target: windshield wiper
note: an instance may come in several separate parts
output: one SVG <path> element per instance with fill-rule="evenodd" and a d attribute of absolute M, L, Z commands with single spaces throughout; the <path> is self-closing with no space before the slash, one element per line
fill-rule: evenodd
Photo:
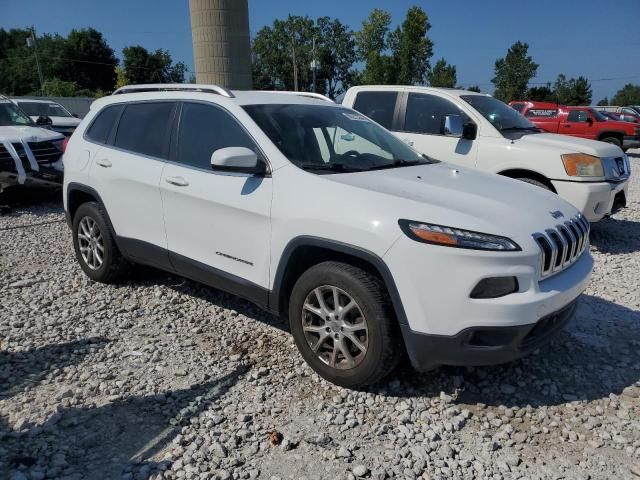
<path fill-rule="evenodd" d="M 413 161 L 397 159 L 392 163 L 372 166 L 365 169 L 368 170 L 366 171 L 387 169 L 399 167 L 412 166 L 420 165 L 429 164 L 430 162 L 422 160 L 411 160 Z"/>
<path fill-rule="evenodd" d="M 323 164 L 307 163 L 301 163 L 297 166 L 304 170 L 326 171 L 347 172 L 352 172 L 363 171 L 360 169 L 348 167 L 341 163 L 327 163 Z"/>

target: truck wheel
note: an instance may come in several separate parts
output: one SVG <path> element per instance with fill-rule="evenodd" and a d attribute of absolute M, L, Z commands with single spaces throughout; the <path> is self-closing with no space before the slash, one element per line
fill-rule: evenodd
<path fill-rule="evenodd" d="M 88 277 L 97 282 L 110 283 L 117 281 L 126 263 L 115 243 L 102 211 L 98 204 L 94 202 L 82 204 L 76 211 L 73 221 L 73 243 L 76 257 L 82 269 Z"/>
<path fill-rule="evenodd" d="M 523 177 L 519 178 L 517 178 L 517 180 L 534 185 L 543 189 L 551 191 L 551 188 L 547 185 L 537 180 L 529 178 Z"/>
<path fill-rule="evenodd" d="M 352 265 L 330 261 L 318 264 L 301 275 L 293 288 L 290 300 L 289 315 L 290 328 L 296 344 L 305 361 L 321 376 L 332 383 L 345 387 L 358 388 L 372 384 L 383 378 L 395 368 L 401 353 L 399 333 L 391 304 L 383 284 L 379 279 Z"/>
<path fill-rule="evenodd" d="M 601 141 L 613 144 L 619 147 L 623 146 L 622 145 L 619 139 L 615 137 L 606 137 L 601 140 Z"/>

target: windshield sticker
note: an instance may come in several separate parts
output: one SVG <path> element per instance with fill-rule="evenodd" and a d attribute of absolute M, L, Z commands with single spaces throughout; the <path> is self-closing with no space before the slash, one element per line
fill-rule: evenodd
<path fill-rule="evenodd" d="M 353 112 L 342 112 L 342 114 L 346 117 L 351 120 L 358 121 L 368 121 L 367 117 L 364 116 Z"/>

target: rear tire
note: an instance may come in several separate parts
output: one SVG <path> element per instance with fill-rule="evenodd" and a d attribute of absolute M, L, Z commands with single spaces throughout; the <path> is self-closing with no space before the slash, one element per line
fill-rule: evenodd
<path fill-rule="evenodd" d="M 622 147 L 622 143 L 621 142 L 618 138 L 614 137 L 606 137 L 602 139 L 601 140 L 601 141 L 613 144 L 621 148 Z"/>
<path fill-rule="evenodd" d="M 517 180 L 542 188 L 546 190 L 551 191 L 551 188 L 547 185 L 537 180 L 529 178 L 523 177 L 519 177 L 521 178 L 516 178 Z"/>
<path fill-rule="evenodd" d="M 305 361 L 321 376 L 332 383 L 345 387 L 358 388 L 370 385 L 382 379 L 394 369 L 401 354 L 400 336 L 390 300 L 381 280 L 359 268 L 344 263 L 328 261 L 314 266 L 301 275 L 292 290 L 289 311 L 290 328 L 296 344 Z"/>
<path fill-rule="evenodd" d="M 82 269 L 88 277 L 95 281 L 103 283 L 114 283 L 119 279 L 124 269 L 126 262 L 119 251 L 116 245 L 106 219 L 106 215 L 96 202 L 83 203 L 77 210 L 74 216 L 72 229 L 74 250 L 78 261 Z"/>

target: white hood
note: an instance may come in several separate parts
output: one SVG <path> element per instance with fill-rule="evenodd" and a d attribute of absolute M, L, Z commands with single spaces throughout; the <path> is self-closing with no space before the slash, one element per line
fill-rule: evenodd
<path fill-rule="evenodd" d="M 27 126 L 0 126 L 0 142 L 20 142 L 22 141 L 33 142 L 64 139 L 64 136 L 57 132 L 39 127 Z"/>
<path fill-rule="evenodd" d="M 576 208 L 556 195 L 541 188 L 501 176 L 445 163 L 436 164 L 398 168 L 357 173 L 328 175 L 324 177 L 329 180 L 392 196 L 388 203 L 397 205 L 398 217 L 508 236 L 516 241 L 535 232 L 544 230 L 560 222 L 550 214 L 560 211 L 565 221 L 578 215 Z"/>
<path fill-rule="evenodd" d="M 525 148 L 529 145 L 534 148 L 546 147 L 550 147 L 558 151 L 559 154 L 570 153 L 583 153 L 600 157 L 618 157 L 623 155 L 622 150 L 615 145 L 603 142 L 564 135 L 545 133 L 538 134 L 526 135 L 514 142 L 520 144 L 524 144 Z"/>

